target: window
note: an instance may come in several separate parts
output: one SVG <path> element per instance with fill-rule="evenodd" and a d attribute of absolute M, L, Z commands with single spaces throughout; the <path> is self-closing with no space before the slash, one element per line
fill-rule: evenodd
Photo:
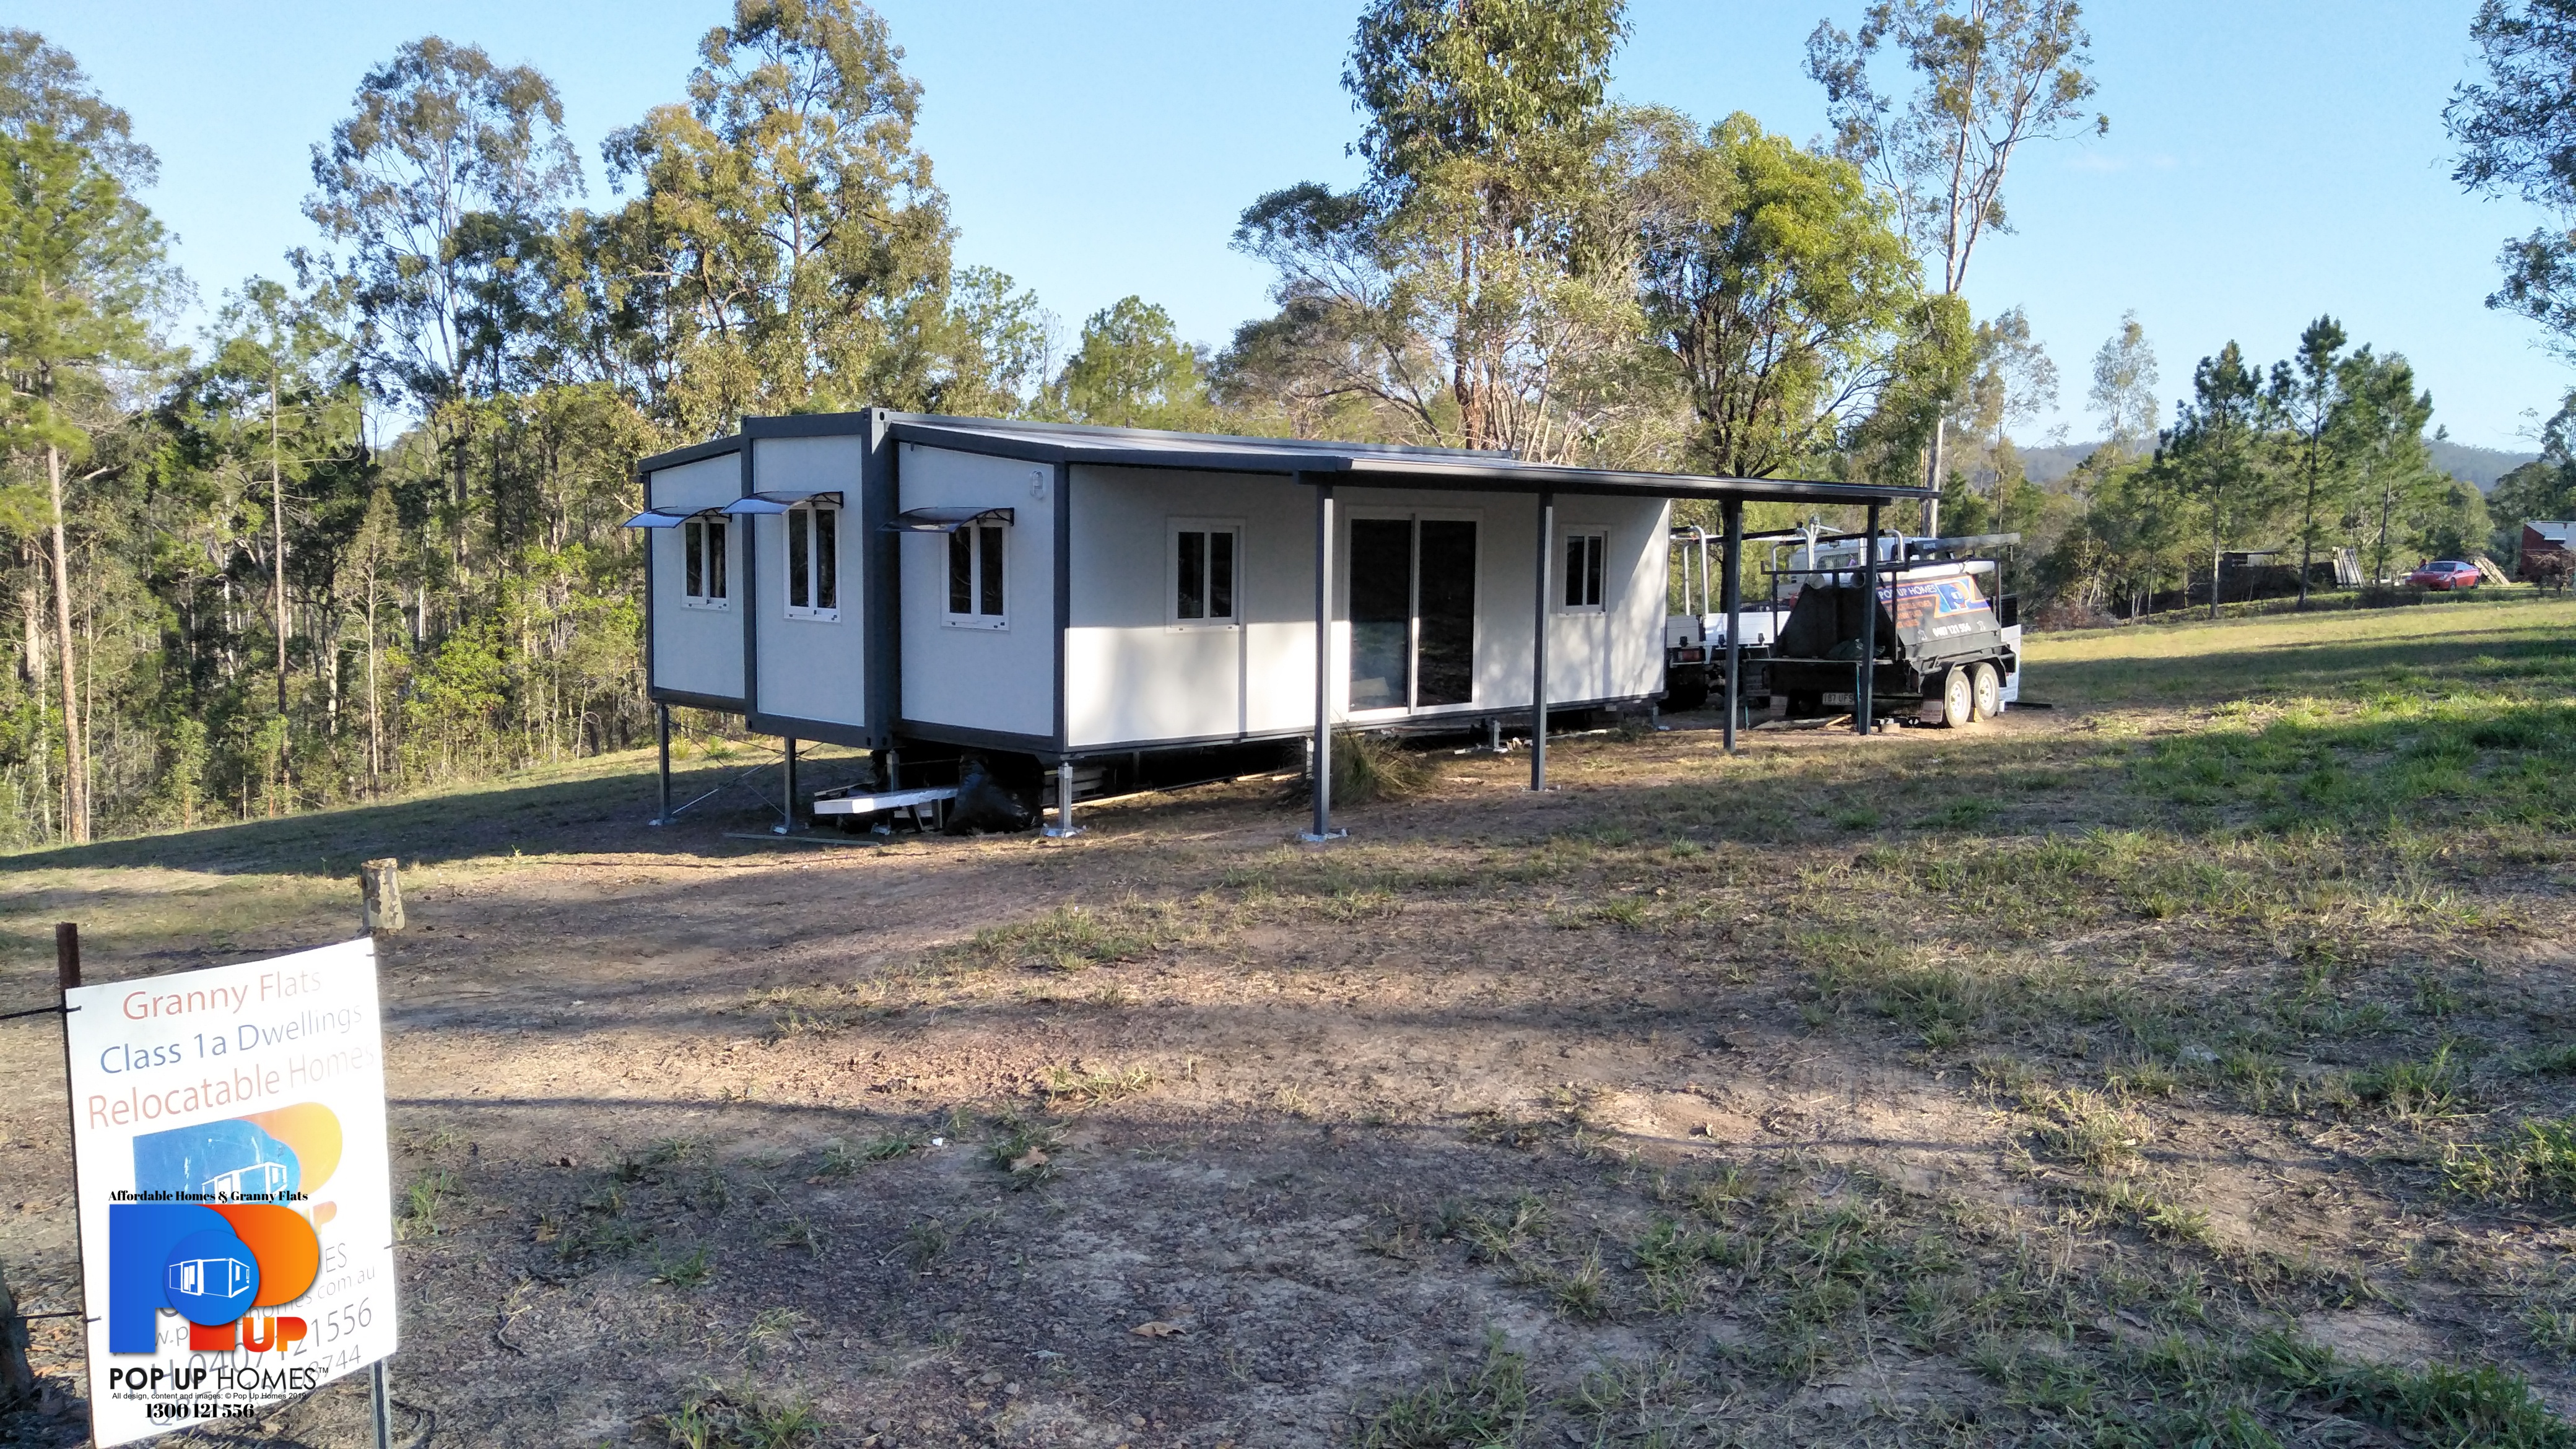
<path fill-rule="evenodd" d="M 947 623 L 956 627 L 1007 628 L 1005 558 L 1006 524 L 986 523 L 960 526 L 948 535 L 949 573 Z"/>
<path fill-rule="evenodd" d="M 1230 625 L 1239 622 L 1238 595 L 1238 561 L 1240 557 L 1240 524 L 1208 520 L 1177 520 L 1173 531 L 1172 622 L 1177 625 Z"/>
<path fill-rule="evenodd" d="M 727 597 L 726 566 L 726 522 L 719 518 L 689 518 L 682 524 L 682 542 L 684 553 L 684 598 L 689 605 L 704 607 L 722 607 Z"/>
<path fill-rule="evenodd" d="M 1565 610 L 1597 610 L 1603 608 L 1603 583 L 1606 534 L 1601 532 L 1573 532 L 1565 536 L 1563 602 Z"/>
<path fill-rule="evenodd" d="M 784 515 L 786 527 L 786 612 L 790 617 L 826 620 L 837 619 L 837 541 L 839 508 L 832 504 L 808 502 L 791 505 Z"/>

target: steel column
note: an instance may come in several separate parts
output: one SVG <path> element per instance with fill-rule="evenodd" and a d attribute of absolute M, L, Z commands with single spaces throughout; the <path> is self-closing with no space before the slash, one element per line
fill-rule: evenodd
<path fill-rule="evenodd" d="M 1531 791 L 1546 790 L 1547 685 L 1549 606 L 1548 587 L 1553 544 L 1554 493 L 1542 491 L 1538 496 L 1533 659 L 1532 742 Z"/>
<path fill-rule="evenodd" d="M 1059 761 L 1056 772 L 1057 822 L 1055 826 L 1043 830 L 1042 834 L 1051 838 L 1068 838 L 1078 833 L 1079 829 L 1075 823 L 1075 792 L 1074 763 L 1069 757 Z"/>
<path fill-rule="evenodd" d="M 797 766 L 797 741 L 792 737 L 784 737 L 783 778 L 783 823 L 773 832 L 782 835 L 792 833 L 796 822 Z"/>
<path fill-rule="evenodd" d="M 1877 590 L 1879 575 L 1877 552 L 1880 528 L 1880 504 L 1872 503 L 1868 508 L 1868 524 L 1863 567 L 1863 619 L 1861 625 L 1861 647 L 1855 682 L 1855 730 L 1867 736 L 1873 729 L 1873 694 L 1876 653 Z"/>
<path fill-rule="evenodd" d="M 1303 838 L 1317 844 L 1333 838 L 1337 833 L 1331 827 L 1331 728 L 1330 707 L 1332 660 L 1332 569 L 1335 495 L 1331 484 L 1316 484 L 1315 489 L 1315 724 L 1309 766 L 1312 807 L 1311 831 Z"/>
<path fill-rule="evenodd" d="M 668 704 L 657 705 L 659 760 L 658 776 L 659 788 L 659 808 L 656 816 L 650 823 L 657 827 L 668 822 L 671 814 L 670 725 L 670 708 Z"/>
<path fill-rule="evenodd" d="M 1737 735 L 1741 695 L 1739 681 L 1741 621 L 1740 559 L 1742 540 L 1742 500 L 1729 498 L 1723 505 L 1725 533 L 1723 560 L 1725 575 L 1722 592 L 1727 620 L 1727 639 L 1725 665 L 1723 748 L 1733 755 L 1738 747 Z M 1705 546 L 1703 542 L 1703 604 L 1705 600 Z"/>

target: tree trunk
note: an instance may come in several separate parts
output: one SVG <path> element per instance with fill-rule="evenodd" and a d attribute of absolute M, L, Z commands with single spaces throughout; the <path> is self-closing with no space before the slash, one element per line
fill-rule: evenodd
<path fill-rule="evenodd" d="M 367 636 L 366 645 L 366 669 L 369 746 L 369 783 L 371 796 L 382 773 L 381 735 L 377 689 L 376 586 L 371 568 L 367 578 L 365 615 Z"/>
<path fill-rule="evenodd" d="M 72 843 L 86 843 L 90 840 L 88 762 L 81 726 L 69 601 L 68 562 L 59 448 L 49 445 L 46 450 L 50 506 L 50 534 L 55 650 L 58 659 L 66 756 L 64 808 L 64 838 Z"/>
<path fill-rule="evenodd" d="M 2302 529 L 2302 551 L 2297 608 L 2303 612 L 2309 604 L 2309 578 L 2312 561 L 2315 495 L 2317 479 L 2316 440 L 2312 437 L 2309 452 Z"/>
<path fill-rule="evenodd" d="M 1931 446 L 1927 484 L 1932 490 L 1932 496 L 1925 500 L 1922 507 L 1922 529 L 1927 537 L 1940 537 L 1939 512 L 1939 492 L 1943 482 L 1946 435 L 1946 417 L 1936 418 L 1935 434 Z"/>
<path fill-rule="evenodd" d="M 2220 617 L 2221 559 L 2223 544 L 2223 519 L 2217 495 L 2213 493 L 2213 556 L 2212 587 L 2210 603 L 2210 619 L 2215 620 Z"/>
<path fill-rule="evenodd" d="M 26 539 L 19 545 L 19 555 L 23 570 L 18 597 L 22 628 L 20 672 L 22 682 L 32 694 L 43 686 L 45 674 L 45 647 L 41 618 L 44 589 L 42 574 L 43 562 L 38 545 Z"/>
<path fill-rule="evenodd" d="M 278 380 L 272 368 L 270 405 L 273 585 L 273 605 L 275 636 L 276 704 L 281 721 L 286 718 L 288 711 L 288 619 L 285 582 L 286 548 L 283 531 L 282 474 L 280 461 Z"/>

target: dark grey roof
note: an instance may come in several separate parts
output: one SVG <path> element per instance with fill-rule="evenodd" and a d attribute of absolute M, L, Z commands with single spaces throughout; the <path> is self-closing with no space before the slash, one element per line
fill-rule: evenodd
<path fill-rule="evenodd" d="M 1527 462 L 1501 452 L 1294 439 L 1244 437 L 886 412 L 886 432 L 899 441 L 1036 462 L 1299 476 L 1314 484 L 1814 503 L 1892 502 L 1929 496 L 1926 489 L 1811 479 L 1735 478 L 1577 467 Z M 745 419 L 745 436 L 855 434 L 867 429 L 868 413 Z M 727 439 L 644 460 L 646 470 L 723 450 Z"/>
<path fill-rule="evenodd" d="M 897 440 L 1034 461 L 1271 474 L 1302 474 L 1309 483 L 1499 491 L 1834 503 L 1890 502 L 1927 495 L 1923 489 L 1821 480 L 1729 478 L 1530 463 L 1502 453 L 1321 441 L 1215 436 L 940 417 L 898 416 L 888 429 Z"/>

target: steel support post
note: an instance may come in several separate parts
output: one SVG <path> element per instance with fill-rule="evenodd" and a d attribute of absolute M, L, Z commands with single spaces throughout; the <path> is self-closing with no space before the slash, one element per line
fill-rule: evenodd
<path fill-rule="evenodd" d="M 670 706 L 661 703 L 657 708 L 658 742 L 658 768 L 659 806 L 657 814 L 649 824 L 660 827 L 668 822 L 671 815 L 671 778 L 670 759 L 671 725 Z"/>
<path fill-rule="evenodd" d="M 1873 694 L 1877 641 L 1877 593 L 1879 574 L 1877 553 L 1880 531 L 1880 504 L 1872 503 L 1868 508 L 1868 523 L 1863 566 L 1863 618 L 1861 624 L 1860 652 L 1855 681 L 1855 730 L 1864 735 L 1871 734 L 1873 727 Z"/>
<path fill-rule="evenodd" d="M 1315 844 L 1343 835 L 1331 826 L 1331 725 L 1330 710 L 1332 659 L 1332 572 L 1335 496 L 1331 484 L 1316 484 L 1315 489 L 1315 720 L 1309 767 L 1312 808 L 1311 830 L 1302 838 Z"/>
<path fill-rule="evenodd" d="M 1546 790 L 1546 758 L 1549 598 L 1548 587 L 1553 544 L 1555 505 L 1552 491 L 1538 494 L 1532 689 L 1532 734 L 1531 791 Z"/>
<path fill-rule="evenodd" d="M 1075 822 L 1075 792 L 1074 763 L 1069 757 L 1059 761 L 1056 771 L 1056 805 L 1057 823 L 1041 832 L 1049 838 L 1068 838 L 1080 832 Z"/>
<path fill-rule="evenodd" d="M 1730 755 L 1738 750 L 1737 736 L 1741 696 L 1739 682 L 1741 624 L 1742 620 L 1740 576 L 1742 501 L 1730 499 L 1723 504 L 1725 534 L 1723 564 L 1725 575 L 1722 592 L 1727 621 L 1727 638 L 1725 663 L 1723 747 Z M 1703 577 L 1703 602 L 1706 582 Z"/>
<path fill-rule="evenodd" d="M 796 770 L 797 760 L 797 741 L 792 737 L 784 737 L 782 825 L 774 828 L 774 833 L 784 835 L 791 833 L 795 827 L 797 788 Z"/>

